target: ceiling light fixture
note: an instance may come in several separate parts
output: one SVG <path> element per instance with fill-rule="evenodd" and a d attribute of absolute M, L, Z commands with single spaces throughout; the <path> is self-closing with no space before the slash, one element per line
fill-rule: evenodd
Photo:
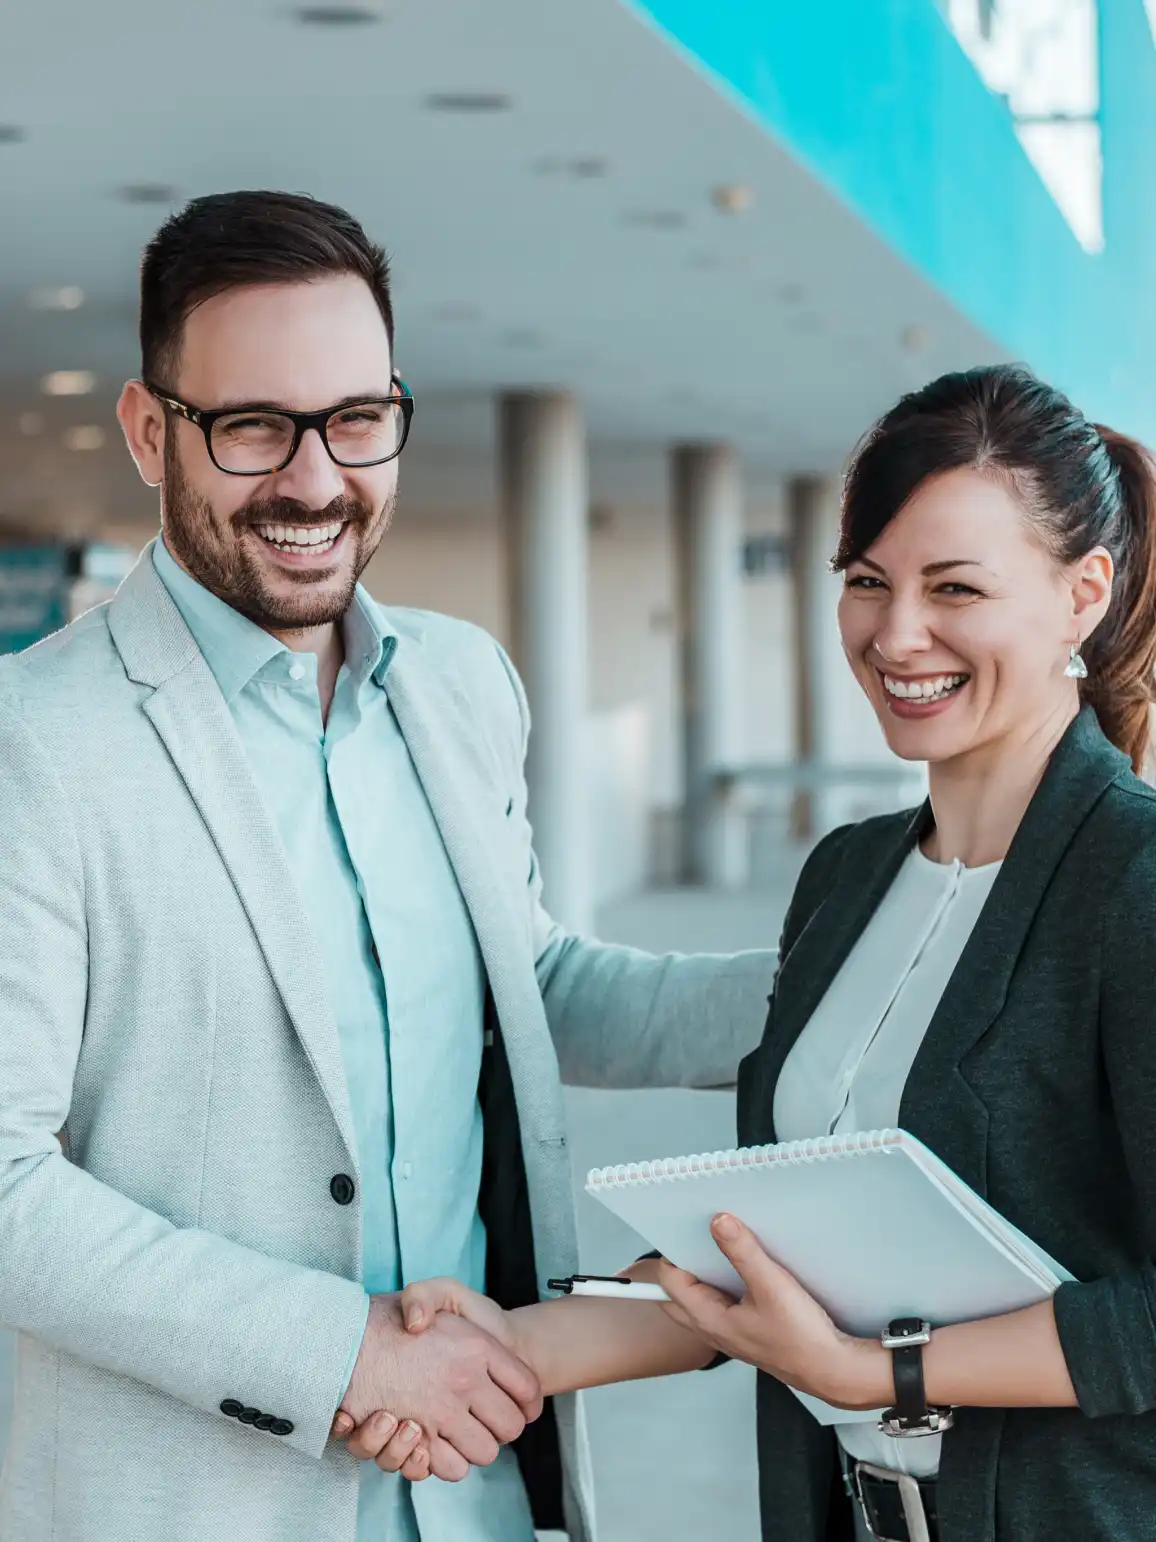
<path fill-rule="evenodd" d="M 477 114 L 496 113 L 509 110 L 512 104 L 510 96 L 501 92 L 472 91 L 434 93 L 428 96 L 425 103 L 427 109 L 439 112 Z"/>
<path fill-rule="evenodd" d="M 542 347 L 545 341 L 544 335 L 538 330 L 531 328 L 511 328 L 504 331 L 501 335 L 501 342 L 508 347 L 524 349 L 532 349 Z"/>
<path fill-rule="evenodd" d="M 338 27 L 345 27 L 379 23 L 382 19 L 381 12 L 375 7 L 368 5 L 344 4 L 325 4 L 299 7 L 294 13 L 297 20 L 304 25 Z"/>
<path fill-rule="evenodd" d="M 672 230 L 684 227 L 687 222 L 686 217 L 682 212 L 673 210 L 632 211 L 624 216 L 625 223 L 638 227 L 659 230 Z"/>
<path fill-rule="evenodd" d="M 104 429 L 97 425 L 78 425 L 67 430 L 63 437 L 63 443 L 66 450 L 79 452 L 100 450 L 106 444 L 106 437 Z"/>
<path fill-rule="evenodd" d="M 534 165 L 535 173 L 546 176 L 559 176 L 577 180 L 588 180 L 605 177 L 609 170 L 609 164 L 604 158 L 593 156 L 570 158 L 552 156 L 539 159 Z"/>
<path fill-rule="evenodd" d="M 54 288 L 41 288 L 33 290 L 28 297 L 29 306 L 34 310 L 70 312 L 79 309 L 84 303 L 84 291 L 77 286 L 71 285 Z"/>
<path fill-rule="evenodd" d="M 119 197 L 127 203 L 139 205 L 168 205 L 177 201 L 178 191 L 173 185 L 157 182 L 143 182 L 124 185 L 119 190 Z"/>
<path fill-rule="evenodd" d="M 749 186 L 737 184 L 715 186 L 711 196 L 715 207 L 724 213 L 733 215 L 747 212 L 754 205 L 754 192 Z"/>
<path fill-rule="evenodd" d="M 712 252 L 699 252 L 690 257 L 690 266 L 701 271 L 727 271 L 731 272 L 750 271 L 757 267 L 760 259 L 758 254 L 739 252 L 722 253 Z"/>
<path fill-rule="evenodd" d="M 51 396 L 77 396 L 90 394 L 95 389 L 95 377 L 92 372 L 84 370 L 59 370 L 50 373 L 42 378 L 41 387 L 44 394 Z"/>

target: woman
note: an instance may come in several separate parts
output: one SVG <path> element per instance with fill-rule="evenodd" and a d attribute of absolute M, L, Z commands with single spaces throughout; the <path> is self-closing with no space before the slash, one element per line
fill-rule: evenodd
<path fill-rule="evenodd" d="M 930 801 L 915 815 L 886 816 L 833 832 L 809 857 L 788 910 L 766 1035 L 740 1071 L 737 1136 L 744 1145 L 898 1125 L 920 1138 L 986 1199 L 1076 1275 L 1050 1301 L 1009 1315 L 935 1330 L 922 1356 L 928 1402 L 957 1410 L 948 1433 L 903 1441 L 861 1422 L 822 1429 L 787 1388 L 793 1386 L 849 1411 L 893 1403 L 893 1358 L 879 1341 L 848 1338 L 733 1218 L 718 1218 L 714 1234 L 749 1286 L 737 1305 L 665 1264 L 648 1263 L 676 1303 L 671 1307 L 565 1300 L 506 1314 L 446 1281 L 409 1293 L 425 1327 L 439 1305 L 475 1316 L 537 1368 L 547 1391 L 703 1364 L 715 1349 L 756 1364 L 765 1542 L 835 1542 L 872 1534 L 956 1542 L 1140 1542 L 1156 1533 L 1156 795 L 1137 776 L 1148 742 L 1156 642 L 1156 468 L 1138 444 L 1088 422 L 1063 397 L 1019 368 L 998 366 L 945 377 L 899 402 L 859 447 L 847 477 L 837 568 L 845 578 L 838 616 L 845 654 L 896 755 L 929 764 Z M 351 1448 L 420 1476 L 407 1432 L 377 1445 L 358 1430 Z M 917 1477 L 915 1486 L 861 1474 L 860 1463 Z M 902 1217 L 880 1214 L 879 1228 L 901 1234 Z M 867 1511 L 847 1496 L 860 1485 Z"/>

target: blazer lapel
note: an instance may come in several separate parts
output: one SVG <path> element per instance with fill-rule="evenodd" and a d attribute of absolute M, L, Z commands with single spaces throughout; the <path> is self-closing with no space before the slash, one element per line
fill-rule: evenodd
<path fill-rule="evenodd" d="M 829 893 L 814 912 L 780 964 L 772 1000 L 772 1030 L 765 1053 L 764 1086 L 774 1088 L 788 1054 L 861 935 L 929 819 L 929 807 L 926 803 L 906 823 L 883 826 L 871 849 L 856 848 L 854 869 L 845 860 L 836 874 Z M 774 1140 L 773 1124 L 769 1138 Z"/>
<path fill-rule="evenodd" d="M 255 783 L 229 710 L 187 627 L 153 568 L 150 545 L 115 597 L 109 612 L 109 627 L 130 678 L 153 689 L 141 705 L 165 745 L 209 831 L 245 909 L 278 990 L 333 1113 L 352 1161 L 357 1164 L 357 1147 L 339 1038 L 324 980 L 323 961 L 304 912 L 282 842 Z"/>
<path fill-rule="evenodd" d="M 1129 763 L 1106 739 L 1091 708 L 1083 708 L 1058 745 L 1011 844 L 1004 863 L 929 1026 L 906 1083 L 900 1113 L 900 1124 L 930 1145 L 971 1185 L 983 1191 L 986 1111 L 976 1098 L 952 1101 L 958 1112 L 953 1121 L 944 1118 L 944 1088 L 960 1073 L 960 1063 L 995 1020 L 1003 1006 L 1019 958 L 1052 877 L 1093 806 Z"/>
<path fill-rule="evenodd" d="M 474 721 L 478 713 L 455 676 L 442 665 L 435 666 L 416 638 L 403 636 L 385 678 L 385 687 L 440 832 L 474 928 L 506 1042 L 525 1138 L 555 1140 L 563 1122 L 556 1057 L 548 1033 L 528 939 L 528 913 L 509 881 L 509 859 L 495 841 L 497 812 L 502 794 L 496 768 L 487 757 Z M 494 815 L 488 814 L 482 794 L 492 792 Z"/>

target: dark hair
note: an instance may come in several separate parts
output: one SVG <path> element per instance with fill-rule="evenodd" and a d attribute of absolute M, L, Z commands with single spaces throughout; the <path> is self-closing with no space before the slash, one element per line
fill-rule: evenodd
<path fill-rule="evenodd" d="M 1081 699 L 1094 707 L 1106 734 L 1140 771 L 1149 741 L 1149 706 L 1156 698 L 1156 463 L 1140 443 L 1087 420 L 1062 394 L 1018 365 L 996 365 L 945 375 L 899 401 L 860 442 L 845 477 L 839 547 L 831 565 L 838 572 L 863 555 L 927 478 L 966 466 L 999 479 L 1014 493 L 1055 559 L 1065 565 L 1101 545 L 1110 552 L 1116 569 L 1110 609 L 1083 648 L 1089 677 L 1080 684 Z"/>
<path fill-rule="evenodd" d="M 370 241 L 359 223 L 343 209 L 306 196 L 272 191 L 237 191 L 196 198 L 164 223 L 144 250 L 141 271 L 140 341 L 144 378 L 174 388 L 184 322 L 197 305 L 231 288 L 246 285 L 302 281 L 328 275 L 352 274 L 363 279 L 374 295 L 392 347 L 394 335 L 388 259 L 383 249 Z"/>

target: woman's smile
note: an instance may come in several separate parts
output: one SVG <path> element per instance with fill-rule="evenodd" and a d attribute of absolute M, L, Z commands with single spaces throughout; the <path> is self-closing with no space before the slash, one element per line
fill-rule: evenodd
<path fill-rule="evenodd" d="M 946 711 L 961 694 L 971 679 L 970 674 L 955 672 L 941 672 L 936 674 L 902 675 L 877 669 L 884 691 L 887 708 L 895 716 L 908 719 L 934 716 Z"/>

